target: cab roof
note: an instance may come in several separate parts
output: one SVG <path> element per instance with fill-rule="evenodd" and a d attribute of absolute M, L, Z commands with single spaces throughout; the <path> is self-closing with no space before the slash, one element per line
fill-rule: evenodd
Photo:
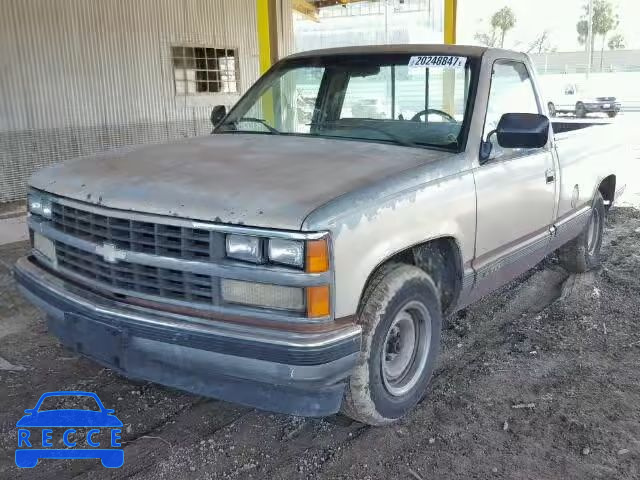
<path fill-rule="evenodd" d="M 287 59 L 319 57 L 322 56 L 340 56 L 382 54 L 419 54 L 423 55 L 436 54 L 440 54 L 479 58 L 489 49 L 487 47 L 460 45 L 436 44 L 399 44 L 395 45 L 376 45 L 345 47 L 311 50 L 298 53 L 286 57 Z"/>

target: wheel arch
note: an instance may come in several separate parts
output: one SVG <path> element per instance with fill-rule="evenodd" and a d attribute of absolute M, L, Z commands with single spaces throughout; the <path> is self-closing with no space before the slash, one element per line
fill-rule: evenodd
<path fill-rule="evenodd" d="M 616 177 L 614 174 L 610 174 L 601 180 L 598 185 L 597 190 L 602 196 L 605 202 L 605 209 L 608 210 L 612 204 L 615 197 Z"/>
<path fill-rule="evenodd" d="M 448 315 L 455 306 L 462 290 L 464 272 L 462 250 L 459 242 L 453 235 L 442 235 L 418 243 L 399 250 L 380 261 L 367 277 L 359 297 L 358 312 L 360 313 L 364 298 L 371 281 L 379 270 L 390 263 L 402 263 L 419 267 L 431 277 L 440 292 L 443 313 Z"/>

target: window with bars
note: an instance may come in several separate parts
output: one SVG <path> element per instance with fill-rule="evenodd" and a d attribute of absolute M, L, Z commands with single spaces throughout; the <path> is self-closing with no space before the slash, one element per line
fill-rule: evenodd
<path fill-rule="evenodd" d="M 171 48 L 175 83 L 176 95 L 194 95 L 204 93 L 234 93 L 238 92 L 237 79 L 237 51 L 233 49 L 187 46 L 174 46 Z"/>

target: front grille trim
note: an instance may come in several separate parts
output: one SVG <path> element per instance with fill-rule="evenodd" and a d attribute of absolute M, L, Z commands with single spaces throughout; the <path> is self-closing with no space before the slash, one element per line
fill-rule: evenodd
<path fill-rule="evenodd" d="M 30 230 L 51 239 L 60 253 L 57 265 L 50 265 L 61 277 L 93 286 L 96 290 L 121 298 L 131 297 L 174 306 L 241 315 L 249 313 L 256 318 L 280 317 L 284 321 L 320 323 L 331 321 L 332 316 L 310 319 L 298 312 L 229 304 L 221 300 L 220 283 L 222 278 L 295 287 L 305 287 L 332 283 L 332 271 L 315 274 L 274 265 L 254 265 L 225 258 L 224 238 L 227 233 L 250 234 L 264 237 L 300 239 L 325 238 L 329 232 L 289 232 L 250 227 L 202 223 L 182 218 L 113 209 L 60 197 L 52 196 L 53 219 L 48 220 L 38 216 L 29 216 L 28 223 Z M 208 258 L 181 258 L 184 243 L 192 251 L 207 249 Z M 115 247 L 115 259 L 104 249 L 110 244 Z M 152 247 L 145 251 L 139 245 Z M 158 240 L 162 246 L 157 248 Z"/>
<path fill-rule="evenodd" d="M 209 262 L 224 259 L 224 234 L 193 227 L 177 226 L 160 223 L 153 223 L 111 216 L 107 214 L 96 213 L 62 204 L 53 201 L 52 212 L 52 226 L 63 233 L 100 245 L 107 243 L 112 244 L 120 250 L 150 254 L 185 260 L 193 260 Z"/>
<path fill-rule="evenodd" d="M 188 271 L 146 266 L 141 264 L 124 261 L 113 263 L 106 262 L 103 258 L 96 254 L 59 242 L 55 242 L 57 259 L 59 267 L 72 272 L 91 281 L 95 281 L 108 287 L 113 287 L 124 290 L 135 296 L 139 294 L 149 295 L 153 297 L 166 298 L 185 301 L 191 303 L 201 303 L 211 305 L 219 305 L 219 279 L 210 275 L 193 273 Z"/>

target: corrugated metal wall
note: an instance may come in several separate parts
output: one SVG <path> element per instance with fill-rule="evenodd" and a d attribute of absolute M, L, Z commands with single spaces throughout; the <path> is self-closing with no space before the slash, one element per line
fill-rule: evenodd
<path fill-rule="evenodd" d="M 126 145 L 152 142 L 209 133 L 209 116 L 211 105 L 234 103 L 238 95 L 216 93 L 212 94 L 176 95 L 170 46 L 187 45 L 237 49 L 239 89 L 242 93 L 259 76 L 258 49 L 254 0 L 0 0 L 0 203 L 24 197 L 26 182 L 31 173 L 40 167 L 68 159 Z"/>
<path fill-rule="evenodd" d="M 279 33 L 278 38 L 278 49 L 279 59 L 295 53 L 294 27 L 293 14 L 293 0 L 277 0 L 277 29 Z"/>

